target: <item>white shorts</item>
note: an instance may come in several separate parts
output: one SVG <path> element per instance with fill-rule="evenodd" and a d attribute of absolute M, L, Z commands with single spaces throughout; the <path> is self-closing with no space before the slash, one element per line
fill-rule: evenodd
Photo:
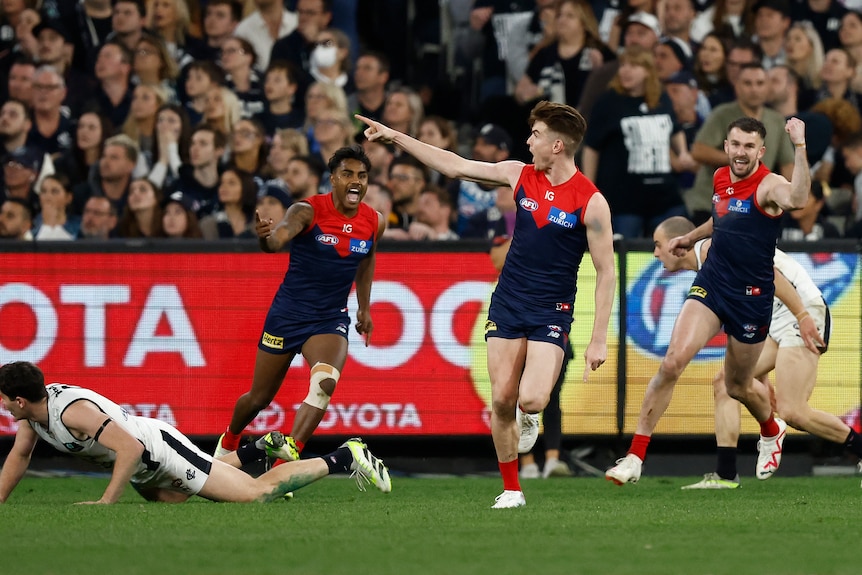
<path fill-rule="evenodd" d="M 780 348 L 797 347 L 803 347 L 805 344 L 800 333 L 797 319 L 786 306 L 782 305 L 776 309 L 771 322 L 769 332 L 769 337 L 776 341 Z M 828 346 L 831 330 L 831 320 L 827 304 L 821 298 L 820 300 L 806 304 L 806 309 L 812 317 L 819 332 Z"/>
<path fill-rule="evenodd" d="M 166 489 L 192 495 L 197 494 L 203 487 L 209 476 L 212 464 L 213 457 L 199 449 L 185 436 L 169 424 L 156 420 L 149 420 L 146 426 L 141 426 L 145 437 L 143 441 L 146 450 L 142 457 L 142 466 L 130 481 L 137 490 L 158 489 Z"/>

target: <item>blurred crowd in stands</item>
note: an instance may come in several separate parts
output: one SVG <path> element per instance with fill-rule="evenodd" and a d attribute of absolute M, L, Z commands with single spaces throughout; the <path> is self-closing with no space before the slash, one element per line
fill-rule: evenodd
<path fill-rule="evenodd" d="M 577 162 L 610 201 L 615 234 L 649 238 L 658 222 L 671 215 L 688 215 L 698 224 L 710 216 L 713 170 L 728 162 L 722 147 L 727 124 L 743 114 L 761 119 L 768 126 L 764 164 L 790 178 L 794 153 L 783 127 L 787 116 L 803 118 L 813 182 L 809 206 L 783 216 L 783 239 L 862 238 L 862 0 L 323 0 L 0 0 L 0 136 L 3 162 L 0 237 L 35 241 L 128 238 L 254 238 L 254 212 L 278 221 L 293 202 L 329 190 L 328 158 L 342 145 L 363 145 L 373 165 L 366 201 L 388 217 L 387 242 L 505 238 L 513 231 L 516 206 L 512 189 L 451 180 L 385 144 L 365 141 L 357 112 L 427 142 L 482 161 L 529 160 L 529 109 L 543 99 L 572 104 L 588 119 L 588 130 Z"/>

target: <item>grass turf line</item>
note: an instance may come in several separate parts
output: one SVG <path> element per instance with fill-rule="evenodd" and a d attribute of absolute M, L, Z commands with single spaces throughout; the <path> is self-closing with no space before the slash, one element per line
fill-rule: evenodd
<path fill-rule="evenodd" d="M 604 480 L 588 478 L 524 481 L 527 507 L 513 510 L 489 510 L 501 487 L 498 478 L 408 479 L 395 477 L 392 494 L 356 492 L 353 481 L 326 479 L 297 492 L 295 500 L 268 504 L 216 504 L 198 498 L 181 506 L 145 503 L 129 487 L 120 503 L 112 506 L 73 506 L 74 501 L 98 499 L 107 481 L 93 478 L 24 479 L 6 505 L 0 505 L 0 540 L 5 551 L 0 572 L 5 575 L 121 573 L 125 575 L 265 574 L 380 575 L 541 574 L 734 575 L 859 574 L 857 520 L 862 510 L 858 478 L 774 478 L 764 483 L 745 477 L 742 489 L 726 491 L 679 491 L 679 487 L 697 479 L 646 477 L 637 485 L 617 487 Z"/>

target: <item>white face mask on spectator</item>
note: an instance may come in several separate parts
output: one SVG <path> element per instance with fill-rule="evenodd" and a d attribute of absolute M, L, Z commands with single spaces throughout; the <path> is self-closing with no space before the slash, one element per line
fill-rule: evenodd
<path fill-rule="evenodd" d="M 317 68 L 328 68 L 336 64 L 337 52 L 337 46 L 322 46 L 318 45 L 313 49 L 311 56 L 311 63 Z"/>

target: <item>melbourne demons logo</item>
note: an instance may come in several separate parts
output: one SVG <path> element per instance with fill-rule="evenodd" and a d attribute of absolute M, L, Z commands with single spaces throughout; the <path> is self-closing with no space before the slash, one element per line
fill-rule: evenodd
<path fill-rule="evenodd" d="M 330 234 L 320 234 L 315 237 L 316 241 L 322 244 L 329 245 L 335 245 L 339 243 L 339 240 L 337 236 Z"/>
<path fill-rule="evenodd" d="M 539 205 L 537 201 L 531 198 L 522 198 L 519 202 L 520 206 L 527 211 L 532 212 L 536 211 L 538 209 Z"/>

